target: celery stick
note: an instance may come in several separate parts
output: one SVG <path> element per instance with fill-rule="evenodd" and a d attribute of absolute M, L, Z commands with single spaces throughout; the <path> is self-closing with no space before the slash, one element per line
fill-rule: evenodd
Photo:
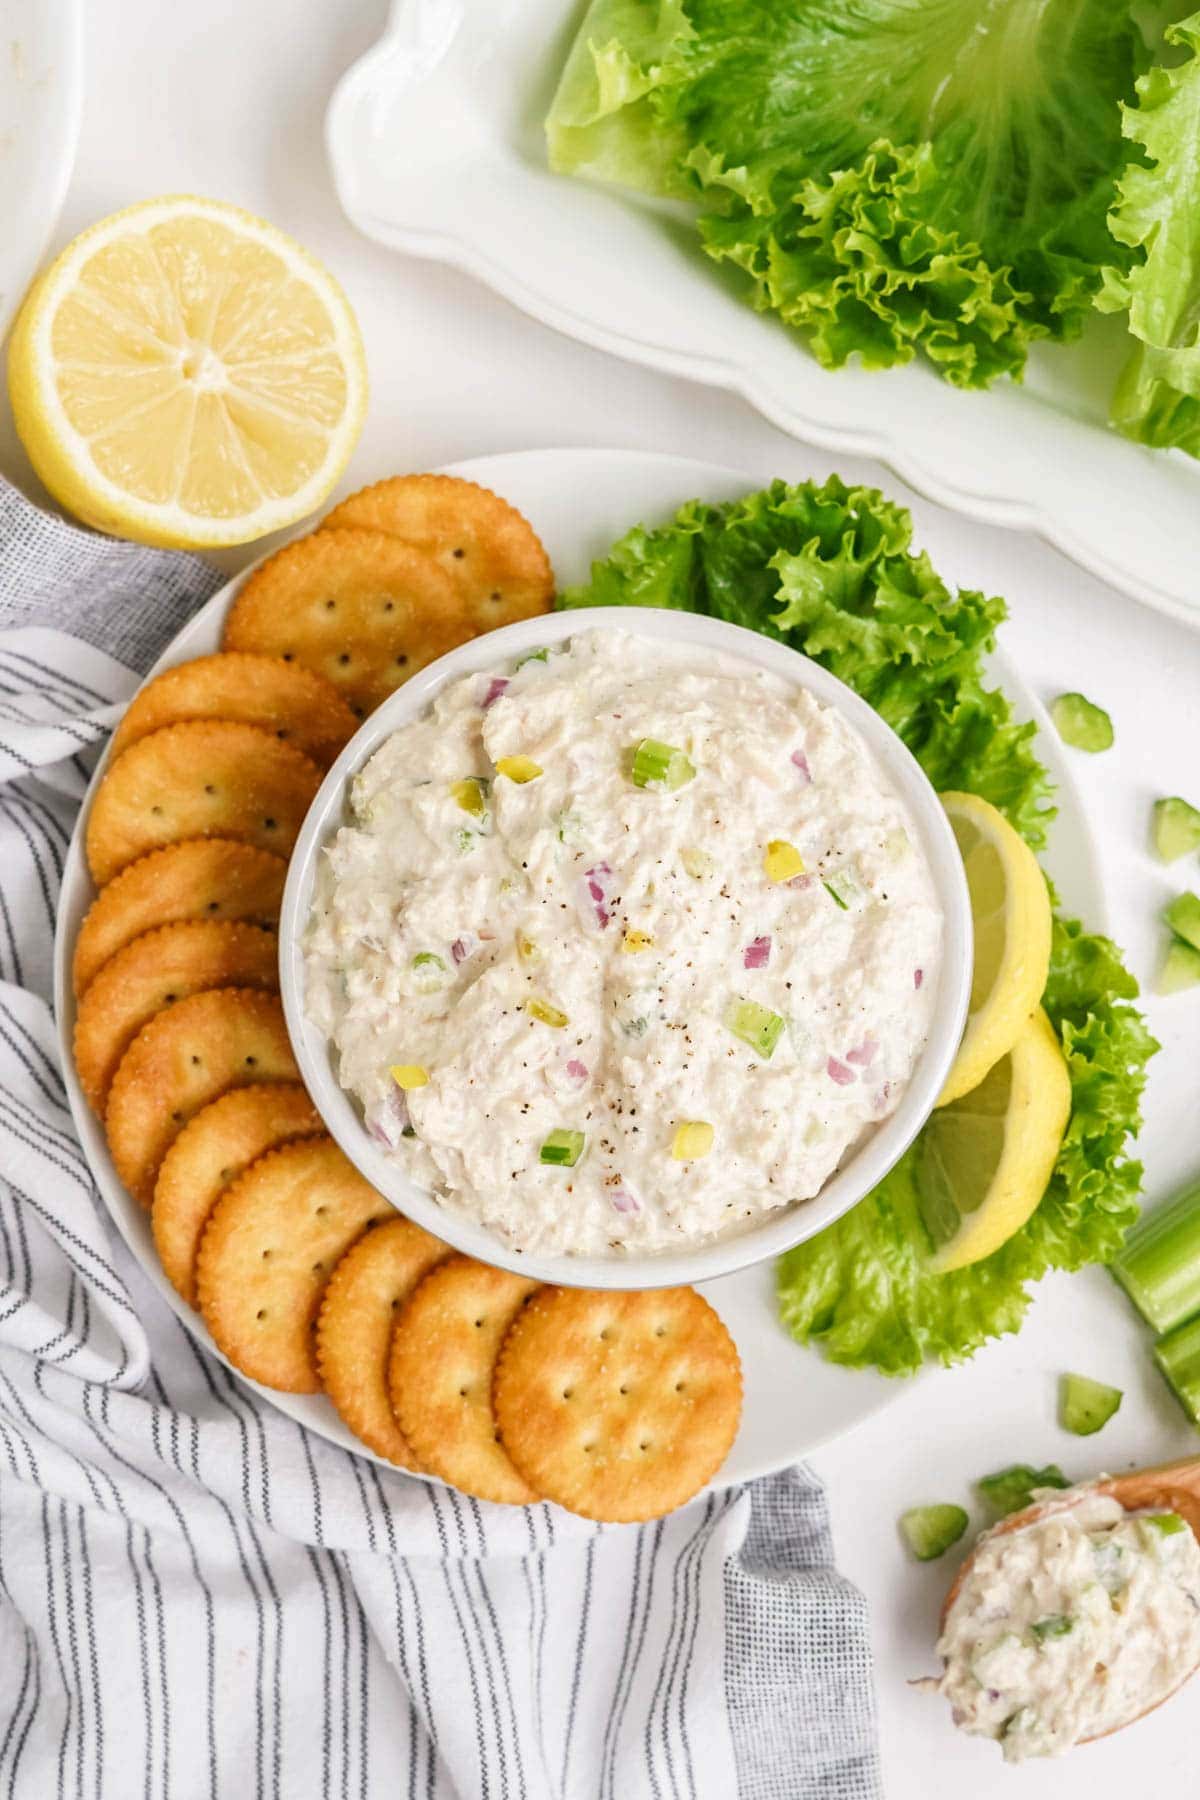
<path fill-rule="evenodd" d="M 1154 1359 L 1190 1420 L 1200 1427 L 1200 1316 L 1196 1316 L 1160 1338 L 1154 1350 Z"/>
<path fill-rule="evenodd" d="M 1111 1266 L 1113 1273 L 1156 1333 L 1166 1333 L 1200 1311 L 1200 1181 L 1195 1182 L 1167 1204 L 1154 1209 L 1134 1227 Z"/>

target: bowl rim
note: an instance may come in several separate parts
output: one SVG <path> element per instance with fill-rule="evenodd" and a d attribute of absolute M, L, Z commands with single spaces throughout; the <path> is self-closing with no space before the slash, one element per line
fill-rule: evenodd
<path fill-rule="evenodd" d="M 775 639 L 706 615 L 665 609 L 602 607 L 540 614 L 468 640 L 415 674 L 369 715 L 329 769 L 308 811 L 290 859 L 279 924 L 280 986 L 287 1026 L 303 1080 L 329 1132 L 353 1164 L 396 1208 L 452 1247 L 479 1260 L 557 1285 L 615 1289 L 658 1288 L 713 1280 L 783 1254 L 848 1212 L 899 1160 L 931 1113 L 957 1051 L 966 1019 L 972 971 L 971 910 L 965 872 L 950 822 L 932 786 L 907 747 L 867 702 L 814 661 Z M 337 1082 L 330 1042 L 304 1014 L 304 940 L 320 850 L 343 822 L 349 781 L 390 734 L 424 713 L 443 686 L 467 674 L 490 672 L 528 650 L 561 643 L 590 630 L 615 630 L 663 644 L 707 648 L 739 658 L 808 691 L 841 714 L 862 739 L 908 808 L 920 837 L 943 914 L 942 958 L 928 1037 L 898 1107 L 846 1157 L 815 1197 L 779 1209 L 741 1231 L 677 1251 L 603 1258 L 521 1251 L 503 1242 L 494 1232 L 410 1180 L 367 1134 L 355 1103 Z"/>

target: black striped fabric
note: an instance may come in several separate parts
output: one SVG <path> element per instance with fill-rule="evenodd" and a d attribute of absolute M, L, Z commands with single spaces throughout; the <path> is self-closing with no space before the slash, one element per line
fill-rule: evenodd
<path fill-rule="evenodd" d="M 177 1322 L 112 1231 L 71 1126 L 50 1009 L 50 954 L 63 858 L 93 757 L 143 669 L 219 578 L 200 562 L 100 540 L 41 515 L 10 488 L 0 488 L 0 1800 L 165 1800 L 379 1796 L 394 1800 L 874 1800 L 880 1794 L 866 1621 L 861 1597 L 834 1571 L 823 1491 L 805 1470 L 711 1497 L 648 1528 L 597 1528 L 548 1507 L 492 1508 L 341 1451 L 256 1399 Z"/>

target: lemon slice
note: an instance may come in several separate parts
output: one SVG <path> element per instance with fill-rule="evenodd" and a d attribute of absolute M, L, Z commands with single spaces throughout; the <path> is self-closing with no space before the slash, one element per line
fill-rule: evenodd
<path fill-rule="evenodd" d="M 922 1217 L 935 1243 L 934 1270 L 942 1273 L 984 1259 L 1016 1233 L 1035 1210 L 1050 1180 L 1070 1114 L 1071 1090 L 1068 1070 L 1053 1026 L 1039 1007 L 1009 1050 L 975 1089 L 932 1114 L 921 1138 L 917 1169 Z"/>
<path fill-rule="evenodd" d="M 1032 851 L 997 809 L 973 794 L 951 792 L 940 796 L 963 857 L 971 901 L 974 941 L 974 966 L 967 1024 L 960 1048 L 937 1103 L 941 1107 L 978 1086 L 988 1072 L 1010 1050 L 1040 1002 L 1048 976 L 1052 926 L 1050 898 L 1045 879 Z"/>
<path fill-rule="evenodd" d="M 233 206 L 191 197 L 170 197 L 133 206 L 93 226 L 70 244 L 33 287 L 14 327 L 9 353 L 9 387 L 17 429 L 39 477 L 66 509 L 101 530 L 151 544 L 202 549 L 245 542 L 292 523 L 320 506 L 344 468 L 361 429 L 366 399 L 365 362 L 354 314 L 335 280 L 289 236 Z"/>

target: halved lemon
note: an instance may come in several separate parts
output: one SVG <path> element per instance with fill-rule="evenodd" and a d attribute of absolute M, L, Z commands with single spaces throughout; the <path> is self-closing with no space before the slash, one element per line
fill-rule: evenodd
<path fill-rule="evenodd" d="M 1040 1003 L 1048 975 L 1052 925 L 1050 897 L 1045 878 L 1031 850 L 997 809 L 973 794 L 952 792 L 941 796 L 964 861 L 971 903 L 974 939 L 974 964 L 967 1025 L 958 1053 L 936 1105 L 943 1106 L 977 1087 L 989 1070 L 1007 1054 Z"/>
<path fill-rule="evenodd" d="M 1008 1051 L 975 1089 L 932 1113 L 920 1140 L 917 1173 L 922 1217 L 935 1244 L 934 1269 L 943 1273 L 984 1259 L 1015 1234 L 1036 1209 L 1050 1180 L 1070 1115 L 1071 1089 L 1067 1065 L 1052 1025 L 1040 1006 Z"/>
<path fill-rule="evenodd" d="M 200 549 L 245 542 L 291 524 L 320 506 L 343 470 L 361 430 L 366 400 L 365 358 L 354 314 L 335 279 L 291 237 L 236 207 L 193 197 L 169 197 L 132 206 L 91 227 L 67 247 L 31 290 L 16 321 L 9 350 L 9 385 L 16 427 L 39 477 L 66 509 L 102 531 L 151 544 Z"/>

